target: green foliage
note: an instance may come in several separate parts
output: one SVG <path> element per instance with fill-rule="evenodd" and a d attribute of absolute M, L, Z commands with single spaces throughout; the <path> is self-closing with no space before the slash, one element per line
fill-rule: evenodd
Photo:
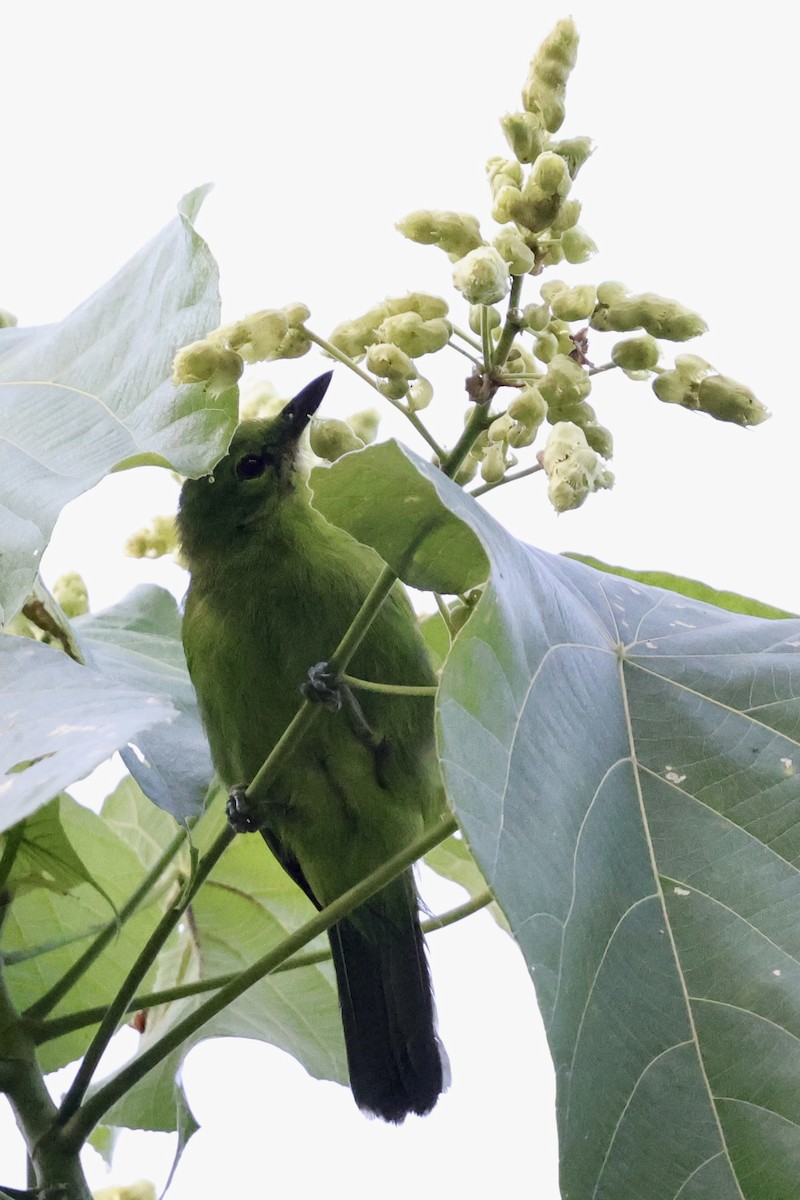
<path fill-rule="evenodd" d="M 418 291 L 381 301 L 322 337 L 304 304 L 266 309 L 220 328 L 216 264 L 192 226 L 203 189 L 183 201 L 178 217 L 105 286 L 59 325 L 25 331 L 0 318 L 0 413 L 7 436 L 0 448 L 0 600 L 10 624 L 0 638 L 0 1033 L 15 1052 L 12 1078 L 0 1068 L 0 1082 L 46 1134 L 29 1145 L 42 1186 L 61 1179 L 50 1147 L 74 1158 L 95 1127 L 104 1146 L 114 1125 L 179 1131 L 179 1154 L 196 1127 L 177 1075 L 188 1048 L 206 1036 L 256 1036 L 289 1050 L 316 1076 L 343 1081 L 345 1069 L 332 972 L 322 943 L 268 969 L 214 1013 L 202 1005 L 290 935 L 301 942 L 311 905 L 258 841 L 225 834 L 207 748 L 181 650 L 179 609 L 171 595 L 148 584 L 105 612 L 80 614 L 87 601 L 76 580 L 47 596 L 35 568 L 61 506 L 113 470 L 152 462 L 197 477 L 220 461 L 232 432 L 243 364 L 299 356 L 318 346 L 404 415 L 433 453 L 428 463 L 394 441 L 367 447 L 378 426 L 373 411 L 315 433 L 317 455 L 334 464 L 312 470 L 313 501 L 326 518 L 375 550 L 408 585 L 437 592 L 438 612 L 421 623 L 439 675 L 437 744 L 447 795 L 464 833 L 430 850 L 429 863 L 477 897 L 487 882 L 530 967 L 557 1070 L 563 1195 L 629 1200 L 652 1195 L 765 1200 L 794 1194 L 800 1173 L 798 893 L 800 618 L 678 577 L 550 556 L 516 541 L 479 507 L 478 495 L 511 481 L 519 450 L 532 454 L 520 476 L 545 471 L 551 504 L 570 509 L 610 483 L 611 435 L 588 402 L 596 371 L 614 369 L 649 383 L 658 399 L 744 426 L 767 415 L 751 391 L 689 353 L 662 367 L 663 342 L 697 337 L 705 322 L 683 304 L 607 281 L 595 286 L 548 279 L 530 299 L 522 291 L 552 266 L 583 262 L 595 251 L 572 187 L 592 148 L 587 137 L 556 140 L 578 39 L 572 21 L 561 21 L 534 58 L 523 91 L 523 109 L 500 122 L 514 159 L 491 158 L 487 173 L 497 231 L 485 236 L 473 215 L 421 209 L 398 224 L 404 236 L 448 255 L 465 328 L 443 298 Z M 103 1050 L 116 1022 L 146 1012 L 137 1056 L 107 1083 L 72 1093 L 66 1126 L 41 1096 L 41 1074 Z M 474 367 L 447 453 L 421 421 L 435 390 L 418 371 L 419 358 L 457 349 Z M 96 816 L 63 792 L 118 750 L 129 772 Z M 173 551 L 171 517 L 134 540 L 142 558 Z M 588 350 L 611 333 L 609 362 L 593 368 Z M 465 491 L 480 464 L 484 485 Z"/>
<path fill-rule="evenodd" d="M 192 224 L 207 189 L 199 189 L 182 200 L 178 216 L 113 278 L 59 324 L 33 329 L 0 329 L 0 419 L 5 437 L 0 442 L 0 532 L 5 564 L 0 580 L 0 623 L 14 616 L 31 590 L 40 556 L 62 507 L 113 469 L 146 464 L 166 465 L 187 474 L 200 473 L 223 452 L 232 432 L 235 413 L 230 395 L 211 406 L 198 386 L 175 389 L 169 383 L 172 359 L 178 348 L 213 325 L 219 310 L 217 265 Z"/>

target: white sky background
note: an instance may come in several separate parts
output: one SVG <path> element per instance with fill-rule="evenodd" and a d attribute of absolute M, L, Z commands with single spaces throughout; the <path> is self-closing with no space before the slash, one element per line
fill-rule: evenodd
<path fill-rule="evenodd" d="M 474 212 L 490 230 L 485 158 L 507 152 L 496 118 L 517 106 L 529 58 L 552 24 L 571 10 L 557 2 L 442 5 L 420 0 L 385 6 L 344 0 L 337 4 L 143 3 L 132 6 L 50 3 L 4 6 L 0 52 L 5 178 L 0 199 L 0 302 L 28 325 L 61 319 L 171 218 L 180 195 L 209 178 L 217 182 L 198 223 L 221 266 L 224 318 L 301 299 L 312 309 L 311 327 L 322 333 L 386 295 L 421 288 L 451 297 L 446 256 L 402 240 L 392 225 L 415 207 L 442 207 Z M 750 432 L 657 403 L 649 387 L 610 373 L 596 379 L 592 402 L 615 435 L 617 487 L 558 519 L 547 507 L 541 476 L 497 491 L 485 503 L 516 534 L 548 550 L 581 550 L 621 565 L 675 571 L 800 611 L 797 522 L 800 422 L 795 354 L 798 272 L 796 221 L 797 16 L 778 0 L 746 5 L 578 1 L 570 5 L 583 39 L 568 95 L 564 136 L 589 134 L 598 145 L 573 190 L 584 202 L 582 222 L 601 248 L 594 261 L 545 275 L 590 283 L 610 278 L 680 299 L 706 316 L 711 332 L 689 347 L 756 391 L 774 417 Z M 308 1081 L 302 1069 L 277 1051 L 254 1043 L 214 1043 L 192 1052 L 184 1076 L 202 1128 L 184 1156 L 170 1198 L 291 1190 L 301 1198 L 327 1187 L 354 1197 L 512 1194 L 557 1200 L 551 1070 L 526 970 L 514 949 L 484 915 L 430 938 L 442 1031 L 453 1064 L 453 1087 L 432 1115 L 396 1130 L 363 1120 L 342 1088 Z M 120 549 L 126 535 L 175 503 L 176 488 L 163 471 L 147 470 L 113 477 L 66 510 L 43 568 L 50 582 L 68 568 L 82 571 L 97 609 L 147 578 L 182 591 L 186 583 L 176 567 L 125 560 Z M 94 1187 L 147 1175 L 163 1183 L 168 1139 L 127 1137 L 110 1180 L 97 1160 L 87 1162 Z M 465 361 L 440 354 L 430 374 L 441 386 L 429 423 L 447 441 L 460 418 Z M 373 392 L 339 368 L 325 408 L 338 416 L 373 403 Z M 328 364 L 313 356 L 272 366 L 269 377 L 287 396 Z M 22 1156 L 11 1120 L 0 1123 L 0 1183 L 22 1185 Z M 458 902 L 459 893 L 442 885 L 429 896 L 436 907 Z M 614 339 L 596 337 L 590 357 L 603 362 Z M 381 429 L 417 444 L 400 422 L 387 418 Z"/>

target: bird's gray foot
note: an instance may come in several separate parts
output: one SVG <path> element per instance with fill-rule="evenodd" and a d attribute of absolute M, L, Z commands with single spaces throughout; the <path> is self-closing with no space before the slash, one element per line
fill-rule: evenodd
<path fill-rule="evenodd" d="M 250 833 L 259 831 L 261 826 L 252 813 L 246 795 L 246 785 L 236 785 L 230 789 L 226 806 L 226 813 L 229 824 L 236 833 Z"/>
<path fill-rule="evenodd" d="M 330 671 L 327 662 L 318 662 L 307 671 L 307 678 L 300 686 L 300 690 L 305 699 L 323 704 L 325 708 L 332 712 L 339 712 L 343 703 L 341 686 L 337 684 L 334 677 Z"/>

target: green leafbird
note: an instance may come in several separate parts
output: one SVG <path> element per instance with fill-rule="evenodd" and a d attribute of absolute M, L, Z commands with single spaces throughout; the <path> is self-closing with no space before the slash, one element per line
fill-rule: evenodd
<path fill-rule="evenodd" d="M 250 783 L 302 702 L 300 687 L 312 668 L 332 654 L 383 566 L 376 553 L 329 523 L 312 507 L 310 490 L 298 466 L 298 442 L 330 383 L 330 372 L 307 386 L 274 418 L 240 423 L 228 453 L 209 476 L 183 484 L 178 521 L 183 551 L 191 573 L 183 626 L 185 652 L 217 771 L 229 789 Z M 433 698 L 358 691 L 357 703 L 336 711 L 328 704 L 272 787 L 261 833 L 284 868 L 318 909 L 328 904 L 421 834 L 441 811 L 442 793 L 434 751 Z M 447 1082 L 447 1059 L 437 1035 L 431 981 L 419 919 L 415 883 L 410 870 L 330 929 L 352 1091 L 360 1109 L 394 1123 L 431 1110 Z M 398 583 L 383 604 L 348 668 L 358 678 L 388 684 L 433 685 L 437 681 L 407 595 Z"/>

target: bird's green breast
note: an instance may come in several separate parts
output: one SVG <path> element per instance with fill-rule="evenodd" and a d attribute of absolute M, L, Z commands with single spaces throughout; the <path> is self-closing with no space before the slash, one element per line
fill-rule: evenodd
<path fill-rule="evenodd" d="M 311 666 L 330 657 L 353 619 L 382 566 L 378 557 L 341 531 L 330 526 L 308 506 L 301 507 L 285 535 L 276 536 L 276 530 L 251 531 L 247 548 L 231 544 L 230 562 L 218 561 L 215 570 L 194 573 L 186 604 L 184 638 L 189 666 L 217 769 L 225 785 L 249 784 L 302 702 L 300 687 Z M 387 740 L 386 768 L 379 779 L 371 751 L 357 739 L 345 714 L 322 711 L 299 751 L 276 781 L 268 828 L 292 849 L 320 902 L 329 901 L 417 835 L 439 807 L 440 789 L 433 749 L 433 700 L 426 697 L 394 697 L 360 691 L 357 695 L 373 733 Z M 399 586 L 386 601 L 348 669 L 353 675 L 384 683 L 430 684 L 436 681 L 408 600 Z"/>

